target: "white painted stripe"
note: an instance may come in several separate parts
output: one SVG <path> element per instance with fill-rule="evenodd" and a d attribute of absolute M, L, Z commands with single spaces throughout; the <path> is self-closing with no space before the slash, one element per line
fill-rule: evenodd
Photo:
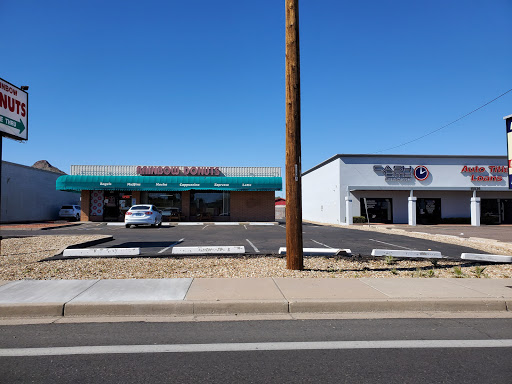
<path fill-rule="evenodd" d="M 172 252 L 174 254 L 241 254 L 245 253 L 245 246 L 197 246 L 195 247 L 173 247 Z"/>
<path fill-rule="evenodd" d="M 318 255 L 316 256 L 327 255 L 337 255 L 341 252 L 346 253 L 352 253 L 350 249 L 325 248 L 303 248 L 303 255 L 309 256 L 313 256 Z M 286 247 L 280 247 L 278 251 L 278 254 L 286 254 Z"/>
<path fill-rule="evenodd" d="M 254 250 L 254 251 L 258 253 L 260 252 L 256 246 L 248 239 L 245 240 L 251 245 L 251 246 Z"/>
<path fill-rule="evenodd" d="M 435 251 L 424 251 L 402 250 L 378 249 L 373 249 L 371 255 L 374 256 L 393 256 L 398 257 L 421 258 L 442 258 L 441 252 Z"/>
<path fill-rule="evenodd" d="M 389 243 L 377 240 L 371 239 L 368 240 L 373 241 L 388 245 L 389 245 L 400 248 L 409 250 L 413 250 L 410 248 L 404 247 L 402 246 Z"/>
<path fill-rule="evenodd" d="M 287 227 L 283 225 L 279 225 L 279 227 L 285 228 Z"/>
<path fill-rule="evenodd" d="M 178 225 L 191 226 L 201 226 L 205 224 L 201 222 L 200 222 L 179 222 Z"/>
<path fill-rule="evenodd" d="M 262 222 L 250 222 L 249 225 L 254 226 L 274 226 L 275 224 L 276 223 Z"/>
<path fill-rule="evenodd" d="M 462 253 L 461 255 L 461 259 L 471 260 L 478 261 L 494 262 L 501 263 L 512 263 L 512 256 L 500 255 L 479 254 L 473 253 Z"/>
<path fill-rule="evenodd" d="M 121 354 L 164 353 L 230 352 L 257 351 L 278 351 L 301 350 L 332 350 L 355 349 L 419 349 L 442 348 L 512 348 L 512 339 L 487 339 L 485 340 L 384 340 L 362 341 L 332 341 L 310 342 L 278 342 L 256 343 L 234 343 L 155 345 L 127 345 L 93 346 L 57 347 L 35 348 L 8 348 L 0 349 L 0 357 L 54 356 L 63 355 Z"/>
<path fill-rule="evenodd" d="M 315 242 L 315 243 L 323 246 L 327 248 L 331 248 L 331 249 L 333 248 L 329 246 L 320 242 L 316 241 L 312 239 L 310 240 L 314 242 Z"/>
<path fill-rule="evenodd" d="M 107 226 L 123 226 L 125 225 L 124 222 L 111 222 L 107 223 Z"/>
<path fill-rule="evenodd" d="M 216 226 L 237 226 L 241 224 L 237 222 L 214 222 L 216 223 L 212 223 Z"/>
<path fill-rule="evenodd" d="M 88 248 L 86 249 L 66 249 L 62 252 L 64 257 L 68 257 L 72 256 L 76 257 L 85 256 L 83 257 L 106 256 L 123 256 L 140 255 L 140 248 Z"/>
<path fill-rule="evenodd" d="M 167 247 L 159 251 L 158 253 L 162 253 L 166 251 L 175 245 L 182 243 L 184 240 L 184 238 L 183 238 L 178 241 L 171 244 Z"/>

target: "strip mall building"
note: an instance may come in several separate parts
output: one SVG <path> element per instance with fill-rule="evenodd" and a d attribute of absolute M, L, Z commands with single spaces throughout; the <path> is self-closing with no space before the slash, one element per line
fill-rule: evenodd
<path fill-rule="evenodd" d="M 187 166 L 115 166 L 71 165 L 71 174 L 59 177 L 56 183 L 57 190 L 81 192 L 82 221 L 123 221 L 125 212 L 134 204 L 152 204 L 161 209 L 168 218 L 174 217 L 186 221 L 208 220 L 219 221 L 274 221 L 275 213 L 275 192 L 282 189 L 281 169 L 277 167 L 209 167 Z"/>
<path fill-rule="evenodd" d="M 348 155 L 338 154 L 302 174 L 302 182 L 303 220 L 334 224 L 353 224 L 353 216 L 363 216 L 372 223 L 385 223 L 432 224 L 467 221 L 473 225 L 488 224 L 512 224 L 512 191 L 509 187 L 509 173 L 507 156 L 437 156 L 427 155 L 421 156 L 399 155 Z"/>

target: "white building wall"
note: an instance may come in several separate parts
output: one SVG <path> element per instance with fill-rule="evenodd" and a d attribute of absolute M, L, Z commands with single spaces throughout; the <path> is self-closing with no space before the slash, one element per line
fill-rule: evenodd
<path fill-rule="evenodd" d="M 302 177 L 302 210 L 303 220 L 334 224 L 339 224 L 343 221 L 340 218 L 342 206 L 345 201 L 341 202 L 340 194 L 339 179 L 340 174 L 339 169 L 340 161 L 336 160 L 315 171 Z"/>
<path fill-rule="evenodd" d="M 493 156 L 384 156 L 360 155 L 338 155 L 333 158 L 305 173 L 303 177 L 303 218 L 307 220 L 336 224 L 345 222 L 345 198 L 348 189 L 353 202 L 352 206 L 353 216 L 361 216 L 360 201 L 364 198 L 391 198 L 393 206 L 393 222 L 398 223 L 408 223 L 408 198 L 411 192 L 416 198 L 441 198 L 441 218 L 470 217 L 470 200 L 473 195 L 473 190 L 477 189 L 477 197 L 486 198 L 512 198 L 512 191 L 508 190 L 508 173 L 489 173 L 489 166 L 507 166 L 505 157 Z M 398 180 L 389 179 L 374 170 L 374 165 L 413 167 L 425 165 L 431 174 L 424 182 L 413 178 Z M 471 174 L 478 176 L 501 176 L 503 181 L 472 181 Z M 471 167 L 484 167 L 486 172 L 480 173 L 461 172 L 464 166 Z M 337 168 L 339 177 L 334 176 Z M 324 212 L 327 206 L 330 212 Z"/>
<path fill-rule="evenodd" d="M 58 212 L 61 205 L 74 204 L 79 204 L 80 200 L 80 194 L 76 193 L 59 191 L 56 190 L 56 180 L 61 174 L 13 163 L 2 161 L 1 194 L 1 223 L 18 222 L 43 221 L 58 219 Z"/>

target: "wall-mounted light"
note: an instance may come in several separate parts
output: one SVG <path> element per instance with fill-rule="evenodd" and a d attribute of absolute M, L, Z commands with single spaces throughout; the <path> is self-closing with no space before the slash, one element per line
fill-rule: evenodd
<path fill-rule="evenodd" d="M 29 86 L 28 86 L 24 85 L 26 86 L 21 86 L 20 89 L 24 91 L 27 91 L 29 88 Z"/>

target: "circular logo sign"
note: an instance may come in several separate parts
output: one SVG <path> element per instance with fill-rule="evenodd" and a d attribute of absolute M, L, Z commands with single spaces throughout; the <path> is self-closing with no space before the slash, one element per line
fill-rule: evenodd
<path fill-rule="evenodd" d="M 429 174 L 427 167 L 420 165 L 422 166 L 417 166 L 414 170 L 414 176 L 417 180 L 422 181 L 426 180 L 428 178 Z"/>

